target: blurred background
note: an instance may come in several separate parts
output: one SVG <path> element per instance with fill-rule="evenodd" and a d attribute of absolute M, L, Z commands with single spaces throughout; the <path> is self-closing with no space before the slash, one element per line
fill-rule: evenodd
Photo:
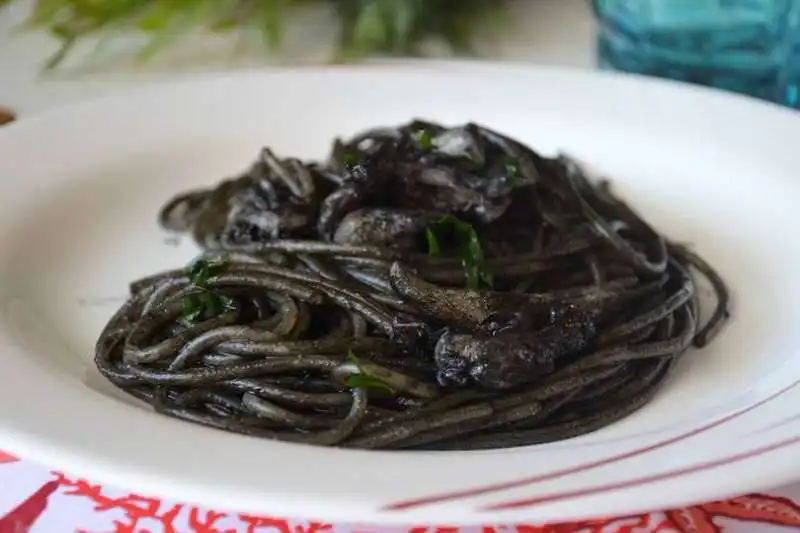
<path fill-rule="evenodd" d="M 221 32 L 208 31 L 196 24 L 180 30 L 180 36 L 160 45 L 157 52 L 141 56 L 151 37 L 130 20 L 115 22 L 98 31 L 88 31 L 72 48 L 55 69 L 43 70 L 61 45 L 61 39 L 51 29 L 55 16 L 44 17 L 35 25 L 30 18 L 36 6 L 117 4 L 123 0 L 0 0 L 5 6 L 0 8 L 0 105 L 11 106 L 21 115 L 65 102 L 106 93 L 138 83 L 178 77 L 198 72 L 249 69 L 278 64 L 318 64 L 337 59 L 342 22 L 336 8 L 337 0 L 282 0 L 281 4 L 292 4 L 293 8 L 284 11 L 280 25 L 280 49 L 270 48 L 261 36 L 259 26 L 254 22 Z M 594 22 L 589 5 L 583 0 L 515 0 L 502 3 L 501 16 L 486 24 L 478 23 L 469 30 L 471 56 L 542 64 L 592 67 Z M 457 55 L 440 39 L 432 38 L 418 44 L 429 57 L 448 58 Z M 125 4 L 193 4 L 196 0 L 127 0 Z M 378 4 L 426 4 L 435 0 L 371 0 Z M 74 21 L 70 9 L 65 9 L 58 16 Z M 221 2 L 237 4 L 239 0 L 197 0 L 202 2 Z M 275 0 L 243 0 L 242 3 L 271 3 Z M 482 5 L 495 5 L 495 0 L 481 0 Z"/>
<path fill-rule="evenodd" d="M 398 60 L 417 57 L 469 59 L 474 58 L 587 68 L 603 68 L 676 79 L 743 93 L 797 108 L 800 67 L 800 0 L 0 0 L 0 104 L 25 113 L 139 83 L 207 71 L 241 70 L 280 65 L 303 65 Z"/>

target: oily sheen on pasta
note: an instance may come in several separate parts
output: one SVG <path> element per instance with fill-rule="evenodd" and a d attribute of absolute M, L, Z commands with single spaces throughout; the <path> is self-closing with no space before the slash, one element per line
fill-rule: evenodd
<path fill-rule="evenodd" d="M 321 163 L 281 157 L 266 147 L 247 172 L 210 188 L 185 192 L 166 203 L 158 218 L 165 230 L 190 234 L 204 252 L 189 267 L 153 274 L 130 284 L 130 299 L 113 315 L 97 342 L 95 362 L 110 382 L 166 415 L 233 432 L 300 443 L 358 448 L 451 450 L 513 447 L 570 438 L 604 427 L 640 408 L 654 396 L 680 356 L 703 357 L 689 348 L 707 345 L 728 318 L 728 290 L 716 272 L 696 252 L 668 240 L 611 191 L 609 182 L 590 180 L 574 161 L 564 156 L 545 158 L 520 142 L 475 123 L 452 127 L 417 120 L 402 126 L 373 129 L 346 141 L 335 140 L 329 160 Z M 702 322 L 697 277 L 706 277 L 717 296 Z"/>

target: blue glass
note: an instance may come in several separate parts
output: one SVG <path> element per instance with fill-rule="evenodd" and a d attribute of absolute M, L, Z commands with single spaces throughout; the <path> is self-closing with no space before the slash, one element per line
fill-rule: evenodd
<path fill-rule="evenodd" d="M 599 25 L 597 48 L 599 65 L 603 68 L 668 78 L 721 88 L 800 108 L 800 0 L 592 0 Z"/>

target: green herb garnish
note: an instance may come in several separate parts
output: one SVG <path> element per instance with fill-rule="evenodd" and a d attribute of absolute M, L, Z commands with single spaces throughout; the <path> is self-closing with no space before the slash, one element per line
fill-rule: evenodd
<path fill-rule="evenodd" d="M 437 257 L 441 256 L 441 247 L 435 232 L 433 228 L 429 227 L 426 230 L 426 237 L 428 248 L 428 255 L 432 257 Z"/>
<path fill-rule="evenodd" d="M 345 166 L 354 166 L 358 164 L 360 159 L 357 150 L 353 149 L 349 149 L 344 152 L 342 156 L 342 161 Z"/>
<path fill-rule="evenodd" d="M 182 317 L 189 323 L 195 323 L 204 315 L 205 311 L 204 307 L 199 297 L 199 294 L 191 294 L 182 299 Z"/>
<path fill-rule="evenodd" d="M 381 390 L 385 391 L 391 394 L 395 393 L 394 388 L 382 380 L 373 376 L 367 375 L 364 371 L 360 361 L 351 350 L 348 353 L 348 361 L 356 366 L 358 373 L 347 376 L 344 380 L 345 385 L 350 388 Z"/>
<path fill-rule="evenodd" d="M 393 388 L 383 381 L 374 377 L 361 374 L 354 374 L 347 377 L 345 381 L 346 386 L 353 389 L 358 388 L 363 389 L 382 390 L 392 394 L 395 392 Z"/>
<path fill-rule="evenodd" d="M 181 303 L 183 319 L 190 324 L 195 323 L 206 317 L 212 317 L 234 309 L 233 301 L 214 292 L 210 284 L 210 279 L 222 273 L 227 266 L 227 259 L 208 260 L 199 259 L 188 269 L 188 276 L 197 291 L 186 296 Z"/>
<path fill-rule="evenodd" d="M 443 216 L 426 228 L 426 234 L 429 256 L 435 257 L 441 255 L 441 246 L 440 242 L 449 236 L 453 237 L 456 243 L 456 255 L 461 259 L 465 274 L 467 288 L 478 289 L 482 283 L 490 287 L 494 285 L 494 275 L 485 263 L 485 255 L 478 235 L 472 224 L 449 214 Z"/>
<path fill-rule="evenodd" d="M 523 177 L 520 170 L 518 162 L 512 159 L 508 159 L 505 164 L 505 168 L 506 174 L 508 178 L 511 183 L 516 185 L 521 183 Z"/>
<path fill-rule="evenodd" d="M 435 145 L 433 141 L 433 137 L 432 133 L 428 130 L 424 129 L 420 129 L 415 133 L 414 137 L 417 143 L 422 149 L 427 150 L 431 150 L 435 148 Z"/>
<path fill-rule="evenodd" d="M 227 260 L 223 258 L 213 260 L 199 259 L 195 261 L 189 270 L 189 277 L 193 284 L 204 289 L 209 289 L 209 279 L 222 273 L 228 264 Z"/>

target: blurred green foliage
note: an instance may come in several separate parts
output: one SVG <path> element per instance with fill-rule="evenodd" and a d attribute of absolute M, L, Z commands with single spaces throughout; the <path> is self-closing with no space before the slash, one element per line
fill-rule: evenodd
<path fill-rule="evenodd" d="M 149 42 L 141 52 L 141 58 L 147 59 L 192 30 L 200 29 L 218 32 L 242 31 L 252 27 L 259 31 L 266 46 L 271 49 L 280 48 L 285 17 L 289 10 L 312 3 L 332 3 L 340 17 L 334 22 L 341 25 L 341 41 L 336 60 L 351 60 L 375 54 L 412 56 L 420 54 L 420 43 L 427 37 L 442 37 L 458 54 L 470 53 L 471 33 L 476 24 L 495 22 L 504 12 L 505 0 L 37 0 L 29 25 L 45 28 L 62 42 L 61 48 L 50 60 L 48 67 L 56 66 L 80 38 L 90 35 L 106 34 L 116 30 L 137 28 L 149 35 Z M 0 7 L 13 1 L 0 0 Z"/>

